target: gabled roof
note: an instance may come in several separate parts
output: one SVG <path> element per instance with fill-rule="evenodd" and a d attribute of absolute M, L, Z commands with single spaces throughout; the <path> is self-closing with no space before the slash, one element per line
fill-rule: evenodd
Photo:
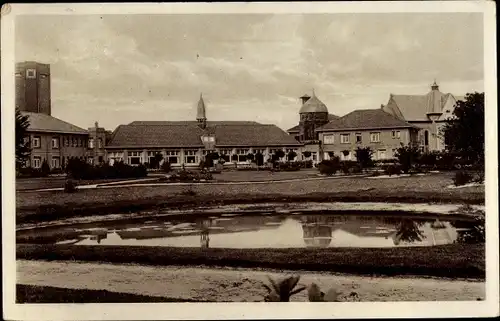
<path fill-rule="evenodd" d="M 206 130 L 201 129 L 196 122 L 190 121 L 185 122 L 133 122 L 128 125 L 120 125 L 115 131 L 107 147 L 116 148 L 145 148 L 149 147 L 178 148 L 200 148 L 204 147 L 200 137 L 207 134 L 215 134 L 216 141 L 214 146 L 232 146 L 236 147 L 241 146 L 294 146 L 301 145 L 297 141 L 275 125 L 260 124 L 255 122 L 226 122 L 222 121 L 218 122 L 208 122 Z"/>
<path fill-rule="evenodd" d="M 380 109 L 374 109 L 356 110 L 338 119 L 334 120 L 315 130 L 320 131 L 339 131 L 344 130 L 367 129 L 396 128 L 414 127 L 414 126 L 393 116 L 379 108 Z"/>
<path fill-rule="evenodd" d="M 21 112 L 22 115 L 28 116 L 30 125 L 29 126 L 28 131 L 37 132 L 59 133 L 78 134 L 88 134 L 88 131 L 84 129 L 59 119 L 52 116 L 40 113 L 26 112 Z"/>
<path fill-rule="evenodd" d="M 432 90 L 425 95 L 391 95 L 388 104 L 382 108 L 385 111 L 408 121 L 428 121 L 427 113 L 442 113 L 445 105 L 449 98 L 453 98 L 456 100 L 460 100 L 464 98 L 460 96 L 455 96 L 449 93 L 443 93 L 438 90 Z"/>

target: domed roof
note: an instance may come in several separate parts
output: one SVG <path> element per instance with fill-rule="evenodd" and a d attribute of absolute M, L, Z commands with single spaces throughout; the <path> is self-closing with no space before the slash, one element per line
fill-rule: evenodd
<path fill-rule="evenodd" d="M 313 91 L 312 97 L 307 100 L 302 106 L 299 112 L 300 113 L 328 113 L 328 110 L 326 106 L 323 102 L 318 99 Z"/>

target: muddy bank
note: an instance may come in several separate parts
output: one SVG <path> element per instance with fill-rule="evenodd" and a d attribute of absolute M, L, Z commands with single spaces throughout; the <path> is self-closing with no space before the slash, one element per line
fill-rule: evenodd
<path fill-rule="evenodd" d="M 16 249 L 16 259 L 56 261 L 70 260 L 126 264 L 130 263 L 157 266 L 170 266 L 174 265 L 218 267 L 279 269 L 313 271 L 327 271 L 358 275 L 379 275 L 392 276 L 411 275 L 430 276 L 446 278 L 485 278 L 485 255 L 484 244 L 455 244 L 427 247 L 365 248 L 327 248 L 323 249 L 301 248 L 275 249 L 250 249 L 192 248 L 92 245 L 17 244 Z"/>
<path fill-rule="evenodd" d="M 101 290 L 150 296 L 175 298 L 181 300 L 204 300 L 222 302 L 236 302 L 261 301 L 266 292 L 262 285 L 267 279 L 268 275 L 274 278 L 283 277 L 291 272 L 286 270 L 281 272 L 271 271 L 255 271 L 243 269 L 211 269 L 191 267 L 155 267 L 149 266 L 82 263 L 26 261 L 17 261 L 18 283 L 31 285 L 60 287 L 74 289 L 86 289 Z M 394 278 L 346 276 L 321 273 L 301 272 L 300 284 L 307 285 L 314 281 L 324 289 L 335 288 L 340 294 L 340 301 L 433 301 L 476 300 L 485 298 L 485 282 L 454 281 L 418 278 Z M 292 301 L 306 301 L 306 293 L 302 292 L 292 297 Z"/>

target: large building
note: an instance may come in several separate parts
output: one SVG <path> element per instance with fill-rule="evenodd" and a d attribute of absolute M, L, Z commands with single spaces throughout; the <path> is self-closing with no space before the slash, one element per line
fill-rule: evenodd
<path fill-rule="evenodd" d="M 29 61 L 17 63 L 15 76 L 16 90 L 16 107 L 20 110 L 22 115 L 28 116 L 29 124 L 26 140 L 30 141 L 31 153 L 30 158 L 25 165 L 29 167 L 40 168 L 45 160 L 51 169 L 58 169 L 64 166 L 71 158 L 77 158 L 91 162 L 105 162 L 105 144 L 108 133 L 96 123 L 94 127 L 87 130 L 74 125 L 52 116 L 51 99 L 51 80 L 50 65 Z"/>
<path fill-rule="evenodd" d="M 431 89 L 426 95 L 398 95 L 390 94 L 389 101 L 383 108 L 384 111 L 396 117 L 420 128 L 418 140 L 424 151 L 439 151 L 445 149 L 444 139 L 440 132 L 446 120 L 453 115 L 454 108 L 458 100 L 463 100 L 463 97 L 441 92 L 436 82 L 431 85 Z"/>
<path fill-rule="evenodd" d="M 247 155 L 261 153 L 266 161 L 280 149 L 287 153 L 294 150 L 298 155 L 302 144 L 275 125 L 269 124 L 263 124 L 251 121 L 208 121 L 206 115 L 206 107 L 203 97 L 200 96 L 197 106 L 196 121 L 135 121 L 129 124 L 118 126 L 111 136 L 109 142 L 106 146 L 107 158 L 110 162 L 121 161 L 133 165 L 151 162 L 155 155 L 159 153 L 163 156 L 163 161 L 168 161 L 173 167 L 184 166 L 198 166 L 201 160 L 210 152 L 217 152 L 227 163 L 248 164 Z"/>
<path fill-rule="evenodd" d="M 42 113 L 22 112 L 22 114 L 28 116 L 30 124 L 27 131 L 28 135 L 26 138 L 30 143 L 31 149 L 31 154 L 26 166 L 36 168 L 40 168 L 45 160 L 51 169 L 57 169 L 62 167 L 71 158 L 87 159 L 88 149 L 88 132 L 84 129 L 63 121 L 57 118 Z"/>
<path fill-rule="evenodd" d="M 342 160 L 356 160 L 355 152 L 358 147 L 369 147 L 373 152 L 373 159 L 377 160 L 384 159 L 393 158 L 397 148 L 401 147 L 401 144 L 406 145 L 417 142 L 419 128 L 392 115 L 385 112 L 381 108 L 377 109 L 356 110 L 338 119 L 331 121 L 327 124 L 317 129 L 321 143 L 324 159 L 328 159 L 331 152 Z"/>
<path fill-rule="evenodd" d="M 46 64 L 42 64 L 37 62 L 28 61 L 26 62 L 21 62 L 16 64 L 15 82 L 16 90 L 16 106 L 21 111 L 37 113 L 42 113 L 47 115 L 51 115 L 51 80 L 50 65 Z"/>

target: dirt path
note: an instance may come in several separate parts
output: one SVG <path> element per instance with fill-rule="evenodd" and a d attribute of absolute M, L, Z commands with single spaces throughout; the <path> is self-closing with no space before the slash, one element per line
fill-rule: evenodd
<path fill-rule="evenodd" d="M 22 284 L 89 289 L 102 289 L 118 292 L 187 299 L 242 302 L 249 301 L 261 301 L 265 291 L 261 284 L 267 281 L 266 275 L 276 278 L 284 276 L 286 272 L 273 272 L 238 269 L 218 269 L 174 267 L 157 267 L 133 265 L 121 265 L 68 262 L 47 262 L 18 260 L 17 265 L 17 283 Z M 473 300 L 485 298 L 485 283 L 461 280 L 457 281 L 417 278 L 403 278 L 363 277 L 303 272 L 300 283 L 305 285 L 315 281 L 324 291 L 334 286 L 341 293 L 344 301 L 414 301 L 421 300 L 430 301 Z M 306 301 L 306 294 L 302 292 L 293 297 L 292 301 Z M 357 297 L 349 295 L 357 293 Z"/>

